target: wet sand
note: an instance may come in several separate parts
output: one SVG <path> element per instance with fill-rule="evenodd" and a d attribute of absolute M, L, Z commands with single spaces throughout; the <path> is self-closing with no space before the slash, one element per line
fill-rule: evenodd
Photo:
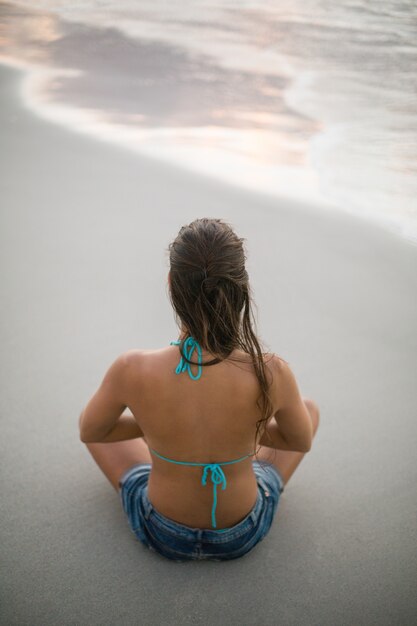
<path fill-rule="evenodd" d="M 242 191 L 67 131 L 35 117 L 18 99 L 22 73 L 2 66 L 0 72 L 2 167 L 0 171 L 1 196 L 2 306 L 2 524 L 1 624 L 10 625 L 102 624 L 259 625 L 411 624 L 415 618 L 417 478 L 416 460 L 417 247 L 373 226 L 344 215 L 316 211 L 305 205 Z M 247 238 L 249 272 L 259 312 L 259 333 L 265 345 L 288 360 L 297 376 L 303 395 L 314 398 L 321 406 L 321 426 L 314 445 L 285 489 L 272 530 L 262 543 L 243 559 L 224 563 L 172 564 L 142 547 L 130 533 L 117 496 L 78 440 L 77 417 L 114 357 L 131 347 L 160 348 L 176 337 L 176 327 L 166 292 L 167 246 L 182 225 L 201 216 L 221 217 L 233 223 L 239 235 Z"/>

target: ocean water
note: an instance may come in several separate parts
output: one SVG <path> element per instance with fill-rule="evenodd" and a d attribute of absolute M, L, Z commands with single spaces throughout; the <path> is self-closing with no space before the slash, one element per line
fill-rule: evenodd
<path fill-rule="evenodd" d="M 417 243 L 417 5 L 415 1 L 313 0 L 239 0 L 117 0 L 86 0 L 82 2 L 39 0 L 34 2 L 0 3 L 0 60 L 29 68 L 21 92 L 28 105 L 49 119 L 142 153 L 258 192 L 307 201 L 313 207 L 333 211 L 347 211 L 395 232 Z"/>

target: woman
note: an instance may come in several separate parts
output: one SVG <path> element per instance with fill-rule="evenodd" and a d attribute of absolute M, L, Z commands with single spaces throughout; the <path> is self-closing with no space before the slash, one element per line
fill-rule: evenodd
<path fill-rule="evenodd" d="M 118 357 L 106 374 L 101 385 L 80 416 L 80 437 L 105 475 L 119 493 L 132 531 L 146 546 L 166 557 L 177 561 L 199 559 L 224 560 L 243 556 L 265 537 L 270 527 L 284 486 L 312 444 L 318 426 L 319 412 L 315 402 L 302 399 L 294 376 L 287 362 L 274 354 L 262 353 L 254 329 L 249 285 L 242 239 L 238 238 L 229 225 L 218 219 L 198 219 L 182 228 L 170 247 L 169 294 L 180 329 L 179 339 L 163 349 L 152 351 L 131 350 Z M 127 407 L 133 415 L 122 414 Z"/>

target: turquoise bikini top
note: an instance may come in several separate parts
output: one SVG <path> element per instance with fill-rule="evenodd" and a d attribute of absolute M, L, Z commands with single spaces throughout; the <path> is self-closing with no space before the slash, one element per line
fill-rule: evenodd
<path fill-rule="evenodd" d="M 201 484 L 207 486 L 207 479 L 209 472 L 213 486 L 213 502 L 211 514 L 212 522 L 212 527 L 216 529 L 216 519 L 215 514 L 217 503 L 217 486 L 222 484 L 222 490 L 226 490 L 227 482 L 222 466 L 230 465 L 245 460 L 254 454 L 249 454 L 237 459 L 230 461 L 218 463 L 205 463 L 177 461 L 166 457 L 158 453 L 150 447 L 150 451 L 159 458 L 168 462 L 179 465 L 190 466 L 199 466 L 203 468 Z M 197 380 L 201 377 L 202 369 L 202 351 L 198 342 L 193 337 L 188 337 L 183 343 L 183 352 L 185 359 L 182 355 L 180 361 L 175 371 L 176 375 L 187 371 L 192 380 Z M 191 369 L 191 364 L 187 361 L 191 361 L 191 357 L 195 349 L 197 350 L 197 375 L 194 375 Z M 180 345 L 182 341 L 173 341 L 170 345 Z M 217 532 L 220 532 L 228 529 L 221 529 Z"/>

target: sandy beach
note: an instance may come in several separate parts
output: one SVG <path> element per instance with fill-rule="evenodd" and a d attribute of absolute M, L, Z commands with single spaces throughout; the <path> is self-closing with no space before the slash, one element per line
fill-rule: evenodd
<path fill-rule="evenodd" d="M 249 626 L 413 624 L 416 615 L 417 473 L 416 461 L 417 246 L 359 219 L 241 190 L 80 135 L 40 119 L 24 107 L 19 95 L 23 72 L 0 65 L 2 164 L 0 172 L 2 276 L 2 422 L 1 625 L 133 625 L 137 624 Z M 173 564 L 145 550 L 131 535 L 117 496 L 78 440 L 77 417 L 115 356 L 129 348 L 160 348 L 178 336 L 166 290 L 167 246 L 182 225 L 200 216 L 224 218 L 247 240 L 248 268 L 258 312 L 258 328 L 265 347 L 285 357 L 296 373 L 303 395 L 315 399 L 321 408 L 321 426 L 313 447 L 285 489 L 272 530 L 265 540 L 244 559 L 223 563 Z"/>

